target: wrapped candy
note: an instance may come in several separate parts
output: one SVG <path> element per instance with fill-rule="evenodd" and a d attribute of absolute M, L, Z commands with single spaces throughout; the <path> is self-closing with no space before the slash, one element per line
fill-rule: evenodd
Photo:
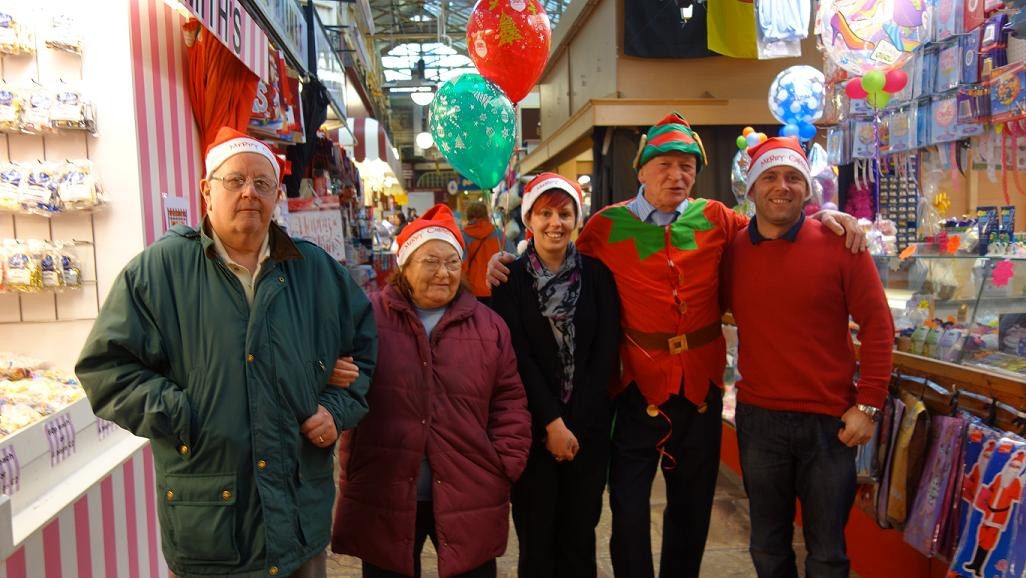
<path fill-rule="evenodd" d="M 19 189 L 19 198 L 21 207 L 23 211 L 44 215 L 48 215 L 61 210 L 61 200 L 58 194 L 59 167 L 56 163 L 42 162 L 28 169 Z"/>
<path fill-rule="evenodd" d="M 22 98 L 17 91 L 10 87 L 5 83 L 0 84 L 0 132 L 20 132 L 20 119 L 23 106 Z"/>
<path fill-rule="evenodd" d="M 34 53 L 34 39 L 30 27 L 26 25 L 15 11 L 9 2 L 0 3 L 0 54 L 8 54 L 13 55 L 30 54 Z"/>
<path fill-rule="evenodd" d="M 5 239 L 3 243 L 5 263 L 5 290 L 20 292 L 35 292 L 42 289 L 42 278 L 40 264 L 34 256 L 27 244 L 15 239 Z"/>
<path fill-rule="evenodd" d="M 44 32 L 45 44 L 48 48 L 66 51 L 76 54 L 82 54 L 82 37 L 78 19 L 74 15 L 64 12 L 51 15 L 49 25 Z"/>

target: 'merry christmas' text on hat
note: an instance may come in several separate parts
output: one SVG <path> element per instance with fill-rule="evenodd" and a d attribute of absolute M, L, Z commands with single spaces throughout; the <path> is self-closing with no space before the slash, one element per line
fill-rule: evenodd
<path fill-rule="evenodd" d="M 402 266 L 417 249 L 426 242 L 433 240 L 440 240 L 448 243 L 453 246 L 462 257 L 464 251 L 463 236 L 449 207 L 443 204 L 437 204 L 420 216 L 408 224 L 402 230 L 397 238 L 398 249 L 397 254 L 397 265 Z"/>
<path fill-rule="evenodd" d="M 707 158 L 699 135 L 691 128 L 689 124 L 679 113 L 674 112 L 669 114 L 650 128 L 646 135 L 642 136 L 637 155 L 634 162 L 634 170 L 639 170 L 643 165 L 656 156 L 674 151 L 695 155 L 698 159 L 697 170 L 701 170 L 702 166 L 707 164 Z"/>
<path fill-rule="evenodd" d="M 552 172 L 544 172 L 533 178 L 525 187 L 522 202 L 522 215 L 526 218 L 536 200 L 545 192 L 553 189 L 565 192 L 572 198 L 576 211 L 576 226 L 580 227 L 583 222 L 583 208 L 582 199 L 583 193 L 578 183 Z"/>
<path fill-rule="evenodd" d="M 285 163 L 264 143 L 250 136 L 228 127 L 221 127 L 218 131 L 214 141 L 207 148 L 205 158 L 206 179 L 210 177 L 228 158 L 243 153 L 254 153 L 265 157 L 272 164 L 276 179 L 280 184 Z"/>
<path fill-rule="evenodd" d="M 746 181 L 747 185 L 746 194 L 750 194 L 755 182 L 763 172 L 773 167 L 784 166 L 794 168 L 803 175 L 807 185 L 805 199 L 810 198 L 812 193 L 811 170 L 806 156 L 797 138 L 792 137 L 772 137 L 746 150 L 750 160 Z"/>

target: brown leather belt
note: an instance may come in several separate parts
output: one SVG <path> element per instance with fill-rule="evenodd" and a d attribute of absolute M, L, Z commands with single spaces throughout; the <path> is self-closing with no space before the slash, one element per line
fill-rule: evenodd
<path fill-rule="evenodd" d="M 623 328 L 624 335 L 627 340 L 645 349 L 654 350 L 663 350 L 673 354 L 703 346 L 713 341 L 722 335 L 721 321 L 712 324 L 689 333 L 678 334 L 646 332 L 626 327 Z"/>

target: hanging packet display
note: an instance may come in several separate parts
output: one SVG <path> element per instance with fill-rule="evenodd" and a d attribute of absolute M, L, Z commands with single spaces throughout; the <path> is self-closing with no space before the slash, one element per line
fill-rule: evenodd
<path fill-rule="evenodd" d="M 978 28 L 972 30 L 960 37 L 961 53 L 961 61 L 960 82 L 963 84 L 972 84 L 980 81 L 980 60 L 979 56 L 980 48 L 980 41 L 982 37 L 982 28 Z"/>
<path fill-rule="evenodd" d="M 977 30 L 983 23 L 985 19 L 984 6 L 984 0 L 964 0 L 963 15 L 963 30 L 967 32 Z"/>
<path fill-rule="evenodd" d="M 982 80 L 990 79 L 993 70 L 1007 65 L 1007 32 L 1004 28 L 1008 18 L 1006 14 L 998 13 L 988 18 L 984 24 L 980 42 L 980 74 Z"/>
<path fill-rule="evenodd" d="M 935 81 L 937 62 L 937 56 L 938 46 L 932 45 L 916 52 L 916 74 L 912 77 L 913 91 L 913 98 L 920 98 L 932 94 Z"/>
<path fill-rule="evenodd" d="M 997 68 L 993 70 L 990 80 L 990 118 L 992 123 L 1003 123 L 1021 117 L 1026 109 L 1026 65 L 1020 62 Z"/>
<path fill-rule="evenodd" d="M 890 115 L 887 121 L 890 147 L 892 152 L 899 152 L 908 151 L 916 148 L 913 115 L 911 107 L 906 106 L 899 109 Z"/>
<path fill-rule="evenodd" d="M 976 489 L 957 551 L 951 562 L 947 576 L 952 577 L 1003 576 L 1008 566 L 1008 558 L 1014 531 L 1011 523 L 1018 518 L 1018 508 L 1021 502 L 1023 487 L 1023 477 L 1026 472 L 1026 443 L 1020 437 L 1008 435 L 999 439 Z"/>
<path fill-rule="evenodd" d="M 885 457 L 883 463 L 883 472 L 878 487 L 876 517 L 876 522 L 882 529 L 891 527 L 887 519 L 887 507 L 889 499 L 890 482 L 894 452 L 901 423 L 904 417 L 905 409 L 904 403 L 899 397 L 889 396 L 893 402 L 884 407 L 891 410 L 889 416 L 886 412 L 882 420 L 888 428 L 889 433 L 885 450 Z"/>
<path fill-rule="evenodd" d="M 930 144 L 936 144 L 953 141 L 959 138 L 957 131 L 957 99 L 955 94 L 944 96 L 934 97 L 931 106 Z"/>
<path fill-rule="evenodd" d="M 928 558 L 936 554 L 940 546 L 940 538 L 945 532 L 954 492 L 954 483 L 958 466 L 955 462 L 959 455 L 959 449 L 963 442 L 965 422 L 961 417 L 935 416 L 931 424 L 931 441 L 922 477 L 916 493 L 915 502 L 910 512 L 904 533 L 904 541 Z"/>
<path fill-rule="evenodd" d="M 934 0 L 933 17 L 933 41 L 940 42 L 958 34 L 960 31 L 960 22 L 964 8 L 960 0 Z"/>
<path fill-rule="evenodd" d="M 893 456 L 887 510 L 887 521 L 895 528 L 903 529 L 907 518 L 909 509 L 914 502 L 915 496 L 922 470 L 926 447 L 930 417 L 922 400 L 904 393 L 902 397 L 906 407 L 906 412 L 901 422 Z"/>
<path fill-rule="evenodd" d="M 937 56 L 937 65 L 934 80 L 934 91 L 939 94 L 957 88 L 960 80 L 962 64 L 960 53 L 960 43 L 958 38 L 952 38 L 939 46 Z"/>

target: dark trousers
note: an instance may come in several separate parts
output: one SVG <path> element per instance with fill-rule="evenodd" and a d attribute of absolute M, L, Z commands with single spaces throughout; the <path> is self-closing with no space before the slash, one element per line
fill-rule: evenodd
<path fill-rule="evenodd" d="M 534 443 L 525 471 L 512 490 L 512 514 L 519 542 L 518 575 L 523 578 L 593 578 L 597 575 L 595 530 L 600 518 L 609 457 L 609 432 L 588 438 L 579 438 L 580 449 L 573 461 L 557 463 L 542 443 Z"/>
<path fill-rule="evenodd" d="M 796 499 L 801 502 L 804 538 L 807 552 L 806 576 L 847 578 L 851 564 L 847 556 L 844 530 L 856 493 L 855 448 L 848 448 L 836 437 L 843 424 L 838 418 L 827 415 L 769 410 L 740 403 L 735 413 L 743 480 L 750 504 L 751 532 L 750 551 L 759 578 L 793 578 L 798 576 L 792 541 Z"/>
<path fill-rule="evenodd" d="M 324 551 L 305 562 L 296 570 L 285 578 L 325 578 L 327 574 L 326 565 L 326 553 Z M 173 572 L 169 572 L 169 578 L 180 578 Z"/>
<path fill-rule="evenodd" d="M 421 554 L 425 541 L 429 537 L 437 549 L 437 539 L 435 531 L 435 522 L 432 502 L 424 501 L 417 503 L 414 555 L 414 574 L 412 578 L 421 578 Z M 497 566 L 494 558 L 479 567 L 467 572 L 453 576 L 453 578 L 497 578 Z M 363 562 L 362 567 L 363 578 L 410 578 L 403 574 L 391 571 Z"/>
<path fill-rule="evenodd" d="M 712 506 L 718 472 L 722 431 L 722 391 L 711 384 L 704 412 L 682 396 L 673 396 L 659 408 L 666 415 L 649 416 L 646 411 L 647 403 L 635 385 L 631 385 L 615 399 L 616 415 L 613 429 L 609 484 L 612 530 L 609 550 L 616 578 L 652 578 L 654 574 L 650 534 L 650 495 L 655 473 L 661 459 L 667 502 L 663 515 L 663 533 L 659 577 L 664 578 L 698 577 L 709 527 Z M 673 460 L 663 456 L 656 447 L 663 438 L 667 438 L 662 448 Z"/>

